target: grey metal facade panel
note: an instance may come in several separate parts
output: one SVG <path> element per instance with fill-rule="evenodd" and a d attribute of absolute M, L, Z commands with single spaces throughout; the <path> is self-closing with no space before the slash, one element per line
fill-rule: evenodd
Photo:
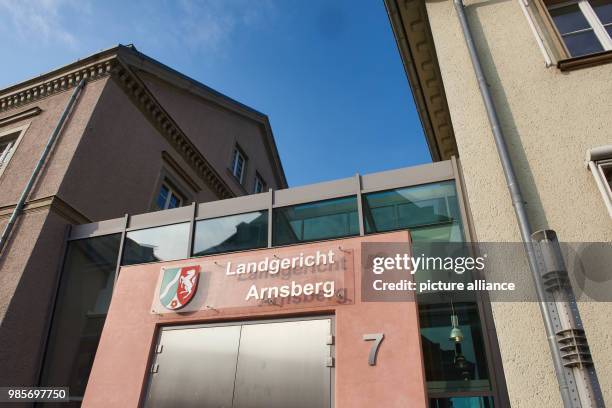
<path fill-rule="evenodd" d="M 189 206 L 159 211 L 135 215 L 130 217 L 128 229 L 138 229 L 172 224 L 182 222 L 187 222 L 191 220 L 193 216 L 193 209 Z"/>
<path fill-rule="evenodd" d="M 91 223 L 72 226 L 70 233 L 69 240 L 73 240 L 91 237 L 94 236 L 100 236 L 115 233 L 121 233 L 124 229 L 124 217 L 118 218 Z"/>
<path fill-rule="evenodd" d="M 303 186 L 281 190 L 274 191 L 274 207 L 280 207 L 316 201 L 357 194 L 357 186 L 353 177 L 343 179 Z"/>
<path fill-rule="evenodd" d="M 433 163 L 370 174 L 362 176 L 362 191 L 364 193 L 411 186 L 454 179 L 453 165 L 449 160 Z"/>
<path fill-rule="evenodd" d="M 266 193 L 255 194 L 228 199 L 224 200 L 214 201 L 198 204 L 196 215 L 196 219 L 206 219 L 229 215 L 232 215 L 268 209 L 270 201 L 270 193 L 266 192 Z"/>

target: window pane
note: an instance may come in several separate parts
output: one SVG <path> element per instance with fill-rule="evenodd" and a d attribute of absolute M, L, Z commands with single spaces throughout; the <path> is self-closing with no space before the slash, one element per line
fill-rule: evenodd
<path fill-rule="evenodd" d="M 160 189 L 156 203 L 158 208 L 161 209 L 165 209 L 166 204 L 169 192 L 168 188 L 164 185 L 163 184 L 160 188 Z"/>
<path fill-rule="evenodd" d="M 439 294 L 433 296 L 419 295 L 419 319 L 426 377 L 429 392 L 468 391 L 490 391 L 490 385 L 481 326 L 476 302 L 455 302 L 451 308 L 450 299 L 448 303 L 439 303 Z M 463 339 L 458 343 L 450 339 L 452 329 L 451 318 L 454 306 L 454 313 L 458 318 L 458 326 L 463 335 Z M 429 298 L 432 303 L 428 303 Z"/>
<path fill-rule="evenodd" d="M 606 165 L 601 165 L 601 169 L 607 182 L 608 186 L 612 189 L 612 164 L 608 164 Z"/>
<path fill-rule="evenodd" d="M 14 141 L 8 141 L 0 143 L 0 167 L 8 162 L 8 159 L 11 152 L 11 148 L 13 147 Z"/>
<path fill-rule="evenodd" d="M 242 181 L 242 175 L 244 168 L 244 164 L 245 160 L 241 153 L 236 149 L 234 152 L 234 156 L 232 164 L 232 171 L 235 177 Z"/>
<path fill-rule="evenodd" d="M 236 170 L 236 174 L 235 174 L 238 179 L 242 180 L 242 175 L 244 164 L 244 160 L 240 154 L 238 154 Z"/>
<path fill-rule="evenodd" d="M 359 224 L 357 210 L 357 200 L 355 196 L 342 198 L 274 209 L 273 218 L 273 225 L 274 231 L 273 235 L 274 245 L 279 245 L 297 243 L 309 241 L 336 238 L 357 235 L 359 234 Z"/>
<path fill-rule="evenodd" d="M 603 51 L 601 44 L 592 30 L 574 34 L 569 34 L 563 37 L 566 45 L 572 56 L 580 56 Z"/>
<path fill-rule="evenodd" d="M 5 143 L 0 142 L 0 157 L 3 157 L 8 150 L 9 150 L 10 144 L 9 142 L 3 142 Z"/>
<path fill-rule="evenodd" d="M 234 152 L 232 160 L 231 169 L 233 173 L 234 174 L 235 174 L 238 154 L 237 150 L 234 150 Z"/>
<path fill-rule="evenodd" d="M 612 1 L 608 0 L 591 0 L 589 1 L 598 17 L 604 25 L 612 22 Z M 608 31 L 610 34 L 610 27 L 608 27 Z"/>
<path fill-rule="evenodd" d="M 557 8 L 549 10 L 551 16 L 558 30 L 562 34 L 564 34 L 579 30 L 590 28 L 589 24 L 579 7 L 578 4 L 574 4 Z"/>
<path fill-rule="evenodd" d="M 176 195 L 172 194 L 169 202 L 168 209 L 176 208 L 180 206 L 180 200 Z"/>
<path fill-rule="evenodd" d="M 198 221 L 196 224 L 194 248 L 193 252 L 195 256 L 234 251 L 266 247 L 268 239 L 268 211 L 259 211 L 250 213 L 218 218 Z"/>
<path fill-rule="evenodd" d="M 122 265 L 128 265 L 149 262 L 165 261 L 186 258 L 188 254 L 189 228 L 189 223 L 183 223 L 172 225 L 127 232 L 124 246 L 124 252 L 122 260 Z"/>
<path fill-rule="evenodd" d="M 83 396 L 105 320 L 111 297 L 120 242 L 120 233 L 101 237 L 73 241 L 69 243 L 62 274 L 43 371 L 41 386 L 69 386 L 71 397 Z M 65 405 L 69 406 L 80 406 L 79 402 Z"/>
<path fill-rule="evenodd" d="M 453 397 L 451 398 L 434 398 L 430 399 L 430 408 L 494 408 L 493 398 L 489 397 Z"/>
<path fill-rule="evenodd" d="M 383 232 L 400 229 L 412 229 L 423 226 L 439 226 L 456 224 L 460 232 L 460 220 L 455 188 L 453 181 L 436 183 L 420 186 L 371 193 L 364 195 L 364 212 L 366 233 Z"/>
<path fill-rule="evenodd" d="M 460 223 L 454 223 L 445 225 L 415 228 L 410 230 L 412 240 L 416 243 L 439 242 L 463 242 L 464 238 L 462 229 Z"/>

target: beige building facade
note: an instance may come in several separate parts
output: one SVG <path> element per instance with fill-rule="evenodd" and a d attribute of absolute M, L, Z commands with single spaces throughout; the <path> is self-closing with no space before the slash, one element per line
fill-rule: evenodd
<path fill-rule="evenodd" d="M 575 48 L 564 31 L 570 18 L 582 21 L 576 10 L 585 13 L 591 23 L 593 10 L 605 29 L 607 14 L 598 12 L 601 5 L 609 14 L 610 2 L 554 2 L 501 0 L 497 1 L 465 1 L 463 5 L 476 48 L 523 195 L 532 230 L 554 229 L 562 242 L 612 242 L 612 221 L 607 209 L 605 193 L 598 188 L 598 180 L 585 164 L 585 153 L 591 149 L 611 144 L 612 64 L 606 64 L 611 58 L 605 35 L 597 52 Z M 482 242 L 521 242 L 521 237 L 487 114 L 455 6 L 452 1 L 387 0 L 386 4 L 391 22 L 434 157 L 443 159 L 455 154 L 460 159 L 475 237 Z M 563 407 L 538 303 L 493 303 L 492 308 L 510 403 L 514 407 Z M 585 301 L 578 304 L 606 405 L 612 405 L 612 360 L 609 356 L 610 335 L 607 329 L 612 323 L 612 302 Z M 601 27 L 591 24 L 592 30 L 601 31 Z M 532 279 L 526 268 L 525 279 Z"/>
<path fill-rule="evenodd" d="M 200 203 L 288 187 L 267 116 L 183 75 L 137 51 L 134 46 L 118 46 L 0 91 L 0 229 L 5 230 L 53 132 L 65 111 L 67 117 L 28 194 L 2 247 L 0 262 L 0 374 L 1 386 L 30 386 L 39 384 L 54 310 L 58 308 L 56 300 L 66 238 L 71 226 L 139 213 L 183 207 L 188 212 L 194 202 Z M 88 334 L 95 347 L 101 327 Z M 67 372 L 67 376 L 83 377 L 83 373 Z M 68 333 L 59 333 L 71 344 Z M 98 322 L 104 322 L 104 308 Z"/>

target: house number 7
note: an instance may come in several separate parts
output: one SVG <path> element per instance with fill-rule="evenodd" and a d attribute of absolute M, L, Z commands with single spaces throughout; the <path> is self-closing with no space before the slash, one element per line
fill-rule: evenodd
<path fill-rule="evenodd" d="M 384 338 L 384 333 L 375 333 L 373 334 L 363 334 L 363 341 L 374 341 L 370 350 L 368 361 L 369 366 L 376 366 L 376 361 L 378 350 Z"/>

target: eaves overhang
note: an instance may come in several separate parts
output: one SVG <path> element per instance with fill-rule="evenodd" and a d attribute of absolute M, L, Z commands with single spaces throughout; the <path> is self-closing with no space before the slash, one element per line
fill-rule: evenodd
<path fill-rule="evenodd" d="M 453 130 L 450 114 L 428 18 L 424 0 L 384 0 L 392 28 L 421 122 L 425 133 L 431 156 L 434 161 L 448 160 L 453 156 L 459 156 Z"/>

